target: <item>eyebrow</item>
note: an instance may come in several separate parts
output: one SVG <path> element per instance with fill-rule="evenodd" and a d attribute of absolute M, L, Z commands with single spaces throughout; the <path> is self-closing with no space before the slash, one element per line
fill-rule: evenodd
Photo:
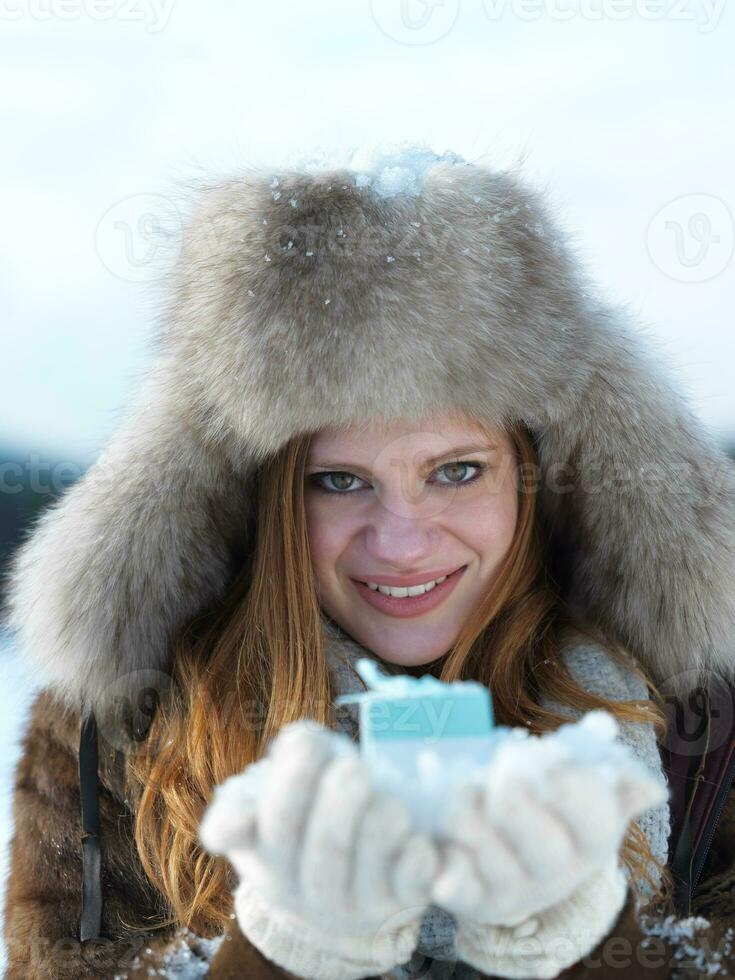
<path fill-rule="evenodd" d="M 496 444 L 479 443 L 474 443 L 456 447 L 443 453 L 428 458 L 423 465 L 433 466 L 442 461 L 447 459 L 454 458 L 466 453 L 484 451 L 490 451 L 499 448 Z M 333 469 L 365 470 L 368 468 L 359 463 L 343 462 L 310 463 L 306 465 L 327 469 Z"/>

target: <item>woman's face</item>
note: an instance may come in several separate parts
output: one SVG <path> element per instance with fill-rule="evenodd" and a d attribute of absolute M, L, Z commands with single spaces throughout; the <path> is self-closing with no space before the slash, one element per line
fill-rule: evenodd
<path fill-rule="evenodd" d="M 474 422 L 439 416 L 418 425 L 393 422 L 389 427 L 326 429 L 313 436 L 307 460 L 305 494 L 308 535 L 321 606 L 351 637 L 387 662 L 410 667 L 430 663 L 449 651 L 474 607 L 489 590 L 510 547 L 516 526 L 518 506 L 518 479 L 515 449 L 509 437 L 500 428 L 488 432 Z M 408 587 L 428 583 L 444 579 L 419 596 L 386 594 L 374 585 Z"/>

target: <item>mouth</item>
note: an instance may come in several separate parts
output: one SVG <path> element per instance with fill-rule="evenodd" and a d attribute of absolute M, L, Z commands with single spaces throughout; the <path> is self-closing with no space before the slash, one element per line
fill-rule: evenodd
<path fill-rule="evenodd" d="M 464 565 L 449 574 L 440 582 L 421 594 L 412 596 L 391 595 L 369 587 L 366 582 L 352 579 L 361 598 L 372 607 L 388 615 L 399 618 L 408 618 L 422 615 L 432 610 L 445 601 L 457 585 L 468 565 Z"/>

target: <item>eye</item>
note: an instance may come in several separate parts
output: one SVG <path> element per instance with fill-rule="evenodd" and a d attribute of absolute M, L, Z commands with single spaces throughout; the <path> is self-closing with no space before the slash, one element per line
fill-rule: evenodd
<path fill-rule="evenodd" d="M 355 491 L 351 489 L 342 482 L 355 481 L 364 482 L 353 474 L 343 471 L 326 471 L 324 472 L 312 474 L 309 478 L 309 482 L 318 489 L 324 492 L 329 493 L 346 495 Z M 336 478 L 336 483 L 337 489 L 328 487 L 322 482 L 327 478 Z"/>
<path fill-rule="evenodd" d="M 352 481 L 367 485 L 365 481 L 346 471 L 326 471 L 313 474 L 308 478 L 309 483 L 321 492 L 336 494 L 345 496 L 358 491 L 361 487 L 349 486 Z M 451 471 L 458 472 L 462 477 L 462 471 L 466 472 L 468 468 L 475 472 L 470 479 L 450 479 L 446 481 L 440 480 L 434 481 L 440 486 L 461 488 L 475 483 L 486 468 L 486 464 L 468 461 L 457 461 L 442 465 L 435 472 Z M 328 479 L 333 483 L 331 487 L 324 482 Z"/>
<path fill-rule="evenodd" d="M 485 464 L 478 463 L 467 461 L 458 461 L 445 464 L 438 468 L 437 472 L 449 470 L 459 471 L 466 470 L 468 467 L 476 471 L 471 479 L 463 480 L 456 480 L 450 479 L 448 482 L 438 481 L 440 485 L 447 486 L 463 487 L 476 482 L 485 468 Z"/>

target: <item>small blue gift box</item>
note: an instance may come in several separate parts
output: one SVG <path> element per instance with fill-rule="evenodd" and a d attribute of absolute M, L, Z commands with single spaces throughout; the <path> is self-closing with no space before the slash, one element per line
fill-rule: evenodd
<path fill-rule="evenodd" d="M 390 676 L 382 674 L 373 660 L 360 658 L 355 667 L 370 690 L 336 697 L 335 703 L 359 702 L 360 744 L 361 754 L 371 767 L 380 786 L 398 793 L 409 805 L 419 825 L 426 830 L 440 832 L 447 788 L 488 762 L 499 741 L 510 729 L 495 726 L 491 697 L 487 688 L 475 681 L 443 682 L 429 675 L 419 678 L 406 675 Z"/>

